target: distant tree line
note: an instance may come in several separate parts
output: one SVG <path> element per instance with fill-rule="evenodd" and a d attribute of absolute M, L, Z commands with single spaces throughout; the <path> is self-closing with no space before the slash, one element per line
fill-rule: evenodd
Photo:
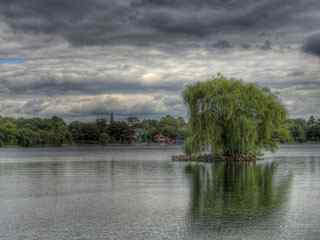
<path fill-rule="evenodd" d="M 98 119 L 94 122 L 83 122 L 75 121 L 70 123 L 68 127 L 72 137 L 74 143 L 83 144 L 104 144 L 113 143 L 128 144 L 132 142 L 134 134 L 134 129 L 127 123 L 123 121 L 115 122 L 108 124 L 105 119 Z"/>
<path fill-rule="evenodd" d="M 68 124 L 63 119 L 58 117 L 46 118 L 20 118 L 0 117 L 0 146 L 5 146 L 16 145 L 25 147 L 38 146 L 57 146 L 73 144 L 120 144 L 143 143 L 150 143 L 155 142 L 155 135 L 160 134 L 165 137 L 182 141 L 190 134 L 190 129 L 184 119 L 180 117 L 177 118 L 167 115 L 158 120 L 149 119 L 141 120 L 135 117 L 130 117 L 124 121 L 108 121 L 105 119 L 97 119 L 96 121 L 88 122 L 74 121 Z M 290 131 L 291 137 L 293 143 L 320 142 L 320 120 L 312 116 L 308 120 L 302 119 L 290 119 L 287 124 Z"/>
<path fill-rule="evenodd" d="M 182 117 L 175 118 L 168 115 L 158 120 L 140 120 L 135 117 L 131 117 L 124 121 L 114 121 L 113 117 L 109 122 L 105 119 L 97 119 L 96 121 L 88 122 L 74 121 L 68 124 L 63 119 L 58 117 L 46 118 L 20 118 L 0 117 L 0 146 L 16 145 L 25 147 L 38 146 L 44 146 L 48 145 L 57 146 L 72 144 L 128 144 L 136 142 L 141 143 L 151 143 L 155 141 L 154 136 L 160 134 L 166 137 L 174 139 L 179 139 L 183 140 L 188 131 L 187 124 Z"/>
<path fill-rule="evenodd" d="M 129 144 L 134 142 L 143 143 L 151 143 L 155 141 L 154 137 L 159 134 L 169 138 L 175 139 L 177 138 L 184 139 L 187 133 L 187 125 L 183 118 L 180 117 L 176 118 L 168 115 L 158 120 L 140 120 L 135 117 L 130 117 L 125 121 L 116 121 L 112 120 L 108 123 L 106 119 L 98 119 L 94 122 L 86 122 L 74 121 L 69 124 L 68 128 L 72 136 L 73 143 L 82 143 L 89 144 L 87 143 L 98 144 Z"/>
<path fill-rule="evenodd" d="M 316 119 L 313 115 L 308 120 L 302 119 L 291 119 L 288 121 L 288 125 L 291 135 L 293 143 L 294 142 L 300 143 L 313 142 L 320 142 L 320 118 Z"/>
<path fill-rule="evenodd" d="M 33 118 L 29 119 L 21 118 L 16 119 L 12 118 L 4 117 L 0 117 L 0 146 L 9 145 L 17 145 L 27 147 L 31 146 L 44 145 L 55 145 L 59 146 L 65 144 L 70 144 L 72 141 L 72 135 L 71 135 L 67 125 L 64 120 L 58 117 L 53 117 L 49 119 Z"/>

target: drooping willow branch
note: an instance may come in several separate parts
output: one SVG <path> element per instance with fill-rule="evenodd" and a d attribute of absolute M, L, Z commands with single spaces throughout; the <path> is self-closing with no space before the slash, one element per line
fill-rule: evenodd
<path fill-rule="evenodd" d="M 207 81 L 188 86 L 183 93 L 184 100 L 188 108 L 190 119 L 191 136 L 186 141 L 186 149 L 189 154 L 195 153 L 199 153 L 204 149 L 211 149 L 212 154 L 223 156 L 229 156 L 233 158 L 250 155 L 256 156 L 263 149 L 272 150 L 276 148 L 279 139 L 283 139 L 288 137 L 288 132 L 285 125 L 287 117 L 287 112 L 276 96 L 268 89 L 259 87 L 255 84 L 251 83 L 244 83 L 243 81 L 234 79 L 227 79 L 221 75 L 217 76 Z"/>

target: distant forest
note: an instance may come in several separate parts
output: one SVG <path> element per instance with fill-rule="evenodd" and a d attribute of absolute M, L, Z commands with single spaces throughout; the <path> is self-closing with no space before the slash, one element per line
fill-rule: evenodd
<path fill-rule="evenodd" d="M 140 120 L 135 117 L 131 117 L 123 121 L 118 121 L 102 119 L 97 119 L 96 121 L 88 122 L 74 121 L 68 124 L 63 119 L 58 117 L 46 118 L 20 118 L 0 117 L 0 146 L 21 146 L 25 147 L 38 146 L 58 146 L 74 144 L 99 144 L 103 145 L 110 144 L 154 143 L 182 143 L 189 133 L 188 125 L 182 117 L 177 118 L 167 115 L 158 120 Z M 302 119 L 292 119 L 288 120 L 288 129 L 290 130 L 291 136 L 289 143 L 297 143 L 320 142 L 320 118 L 316 119 L 313 115 L 308 120 Z"/>
<path fill-rule="evenodd" d="M 16 145 L 25 147 L 38 146 L 57 146 L 75 144 L 123 144 L 159 142 L 164 143 L 172 143 L 182 142 L 187 133 L 187 124 L 182 117 L 175 118 L 169 115 L 157 120 L 140 120 L 135 117 L 131 117 L 123 121 L 118 121 L 102 119 L 98 119 L 92 122 L 88 122 L 74 121 L 68 124 L 63 119 L 58 117 L 46 118 L 20 118 L 0 117 L 0 146 L 5 146 Z"/>
<path fill-rule="evenodd" d="M 288 127 L 290 131 L 292 140 L 290 141 L 299 143 L 314 142 L 320 142 L 320 118 L 316 119 L 313 115 L 308 120 L 302 119 L 292 119 L 288 120 Z"/>

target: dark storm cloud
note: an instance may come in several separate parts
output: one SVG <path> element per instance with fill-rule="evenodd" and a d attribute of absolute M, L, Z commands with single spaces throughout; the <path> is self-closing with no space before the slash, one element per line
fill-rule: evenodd
<path fill-rule="evenodd" d="M 79 0 L 75 1 L 71 0 L 15 0 L 9 1 L 5 0 L 0 2 L 0 14 L 11 27 L 20 31 L 35 33 L 42 33 L 60 35 L 73 43 L 80 44 L 99 44 L 101 38 L 107 39 L 120 30 L 127 18 L 125 7 L 120 7 L 117 1 L 101 1 L 95 0 L 91 1 L 83 0 Z"/>
<path fill-rule="evenodd" d="M 286 23 L 290 20 L 291 16 L 297 8 L 301 5 L 301 1 L 297 0 L 293 2 L 286 0 L 282 1 L 276 0 L 266 0 L 255 1 L 251 0 L 235 1 L 223 1 L 219 0 L 207 1 L 172 1 L 155 1 L 149 0 L 136 3 L 138 9 L 141 8 L 147 10 L 140 22 L 144 25 L 148 25 L 160 31 L 171 33 L 180 33 L 198 36 L 203 36 L 235 29 L 240 30 L 258 30 L 262 25 L 264 29 L 276 27 Z"/>
<path fill-rule="evenodd" d="M 294 80 L 290 79 L 289 79 L 285 81 L 272 81 L 274 82 L 263 81 L 259 82 L 259 85 L 266 86 L 267 86 L 276 90 L 276 91 L 280 90 L 287 90 L 291 91 L 300 90 L 307 90 L 320 89 L 320 81 L 318 80 L 307 80 L 302 78 Z"/>
<path fill-rule="evenodd" d="M 304 42 L 303 50 L 307 53 L 308 53 L 319 56 L 320 58 L 320 33 L 316 33 L 318 34 L 315 34 L 306 39 L 305 44 Z"/>
<path fill-rule="evenodd" d="M 252 32 L 266 31 L 285 26 L 294 20 L 297 27 L 303 23 L 296 18 L 299 8 L 308 9 L 313 7 L 320 6 L 320 2 L 313 0 L 243 0 L 239 1 L 223 0 L 175 0 L 171 1 L 165 0 L 110 0 L 106 1 L 98 0 L 79 0 L 75 1 L 69 0 L 1 0 L 0 5 L 0 14 L 5 22 L 18 31 L 37 33 L 44 33 L 62 36 L 74 45 L 101 45 L 113 43 L 140 44 L 147 44 L 168 38 L 167 42 L 175 39 L 180 35 L 202 37 L 235 30 Z"/>
<path fill-rule="evenodd" d="M 162 115 L 168 112 L 166 105 L 170 104 L 173 109 L 172 114 L 177 114 L 181 115 L 183 106 L 177 97 L 172 97 L 157 95 L 148 95 L 134 94 L 125 96 L 114 94 L 107 95 L 103 94 L 104 95 L 80 96 L 65 96 L 41 98 L 37 97 L 30 98 L 17 106 L 17 103 L 13 104 L 9 102 L 2 102 L 0 105 L 2 111 L 6 111 L 14 109 L 26 115 L 31 116 L 40 115 L 45 116 L 56 115 L 63 116 L 68 118 L 73 117 L 79 117 L 83 118 L 90 117 L 94 117 L 112 112 L 122 116 L 135 115 Z M 64 103 L 68 101 L 68 105 Z"/>
<path fill-rule="evenodd" d="M 259 47 L 263 50 L 268 50 L 272 49 L 272 43 L 268 40 L 266 40 L 263 45 L 262 45 Z"/>
<path fill-rule="evenodd" d="M 177 92 L 183 89 L 183 81 L 166 81 L 150 84 L 144 84 L 143 82 L 132 79 L 124 82 L 123 79 L 110 78 L 102 79 L 73 79 L 70 77 L 64 77 L 60 79 L 52 77 L 47 77 L 34 81 L 22 81 L 4 80 L 0 80 L 0 90 L 3 90 L 3 94 L 16 95 L 46 95 L 51 96 L 65 94 L 83 94 L 85 95 L 90 94 L 113 93 L 145 93 L 159 91 Z"/>
<path fill-rule="evenodd" d="M 226 49 L 231 48 L 233 47 L 231 43 L 229 41 L 225 40 L 220 40 L 216 42 L 213 46 L 213 47 L 222 49 Z"/>
<path fill-rule="evenodd" d="M 82 104 L 81 107 L 77 106 L 70 109 L 70 114 L 90 115 L 94 115 L 101 114 L 108 112 L 114 112 L 117 114 L 138 114 L 136 115 L 144 114 L 153 113 L 155 112 L 153 106 L 147 103 L 139 104 L 135 104 L 129 108 L 129 107 L 122 104 L 118 100 L 113 98 L 114 97 L 108 97 L 102 101 L 98 101 L 90 102 L 86 104 Z"/>

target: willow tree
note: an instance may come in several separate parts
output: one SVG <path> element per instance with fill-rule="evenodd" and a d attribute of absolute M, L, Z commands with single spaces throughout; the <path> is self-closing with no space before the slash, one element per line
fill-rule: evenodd
<path fill-rule="evenodd" d="M 184 100 L 189 110 L 191 135 L 187 141 L 186 151 L 190 154 L 199 154 L 205 149 L 209 150 L 214 156 L 232 160 L 246 160 L 255 159 L 262 149 L 269 150 L 276 150 L 279 140 L 288 137 L 288 131 L 286 127 L 287 112 L 276 96 L 270 92 L 268 88 L 261 88 L 252 83 L 244 83 L 243 81 L 234 79 L 227 79 L 220 74 L 215 77 L 206 81 L 187 86 L 183 93 Z"/>

